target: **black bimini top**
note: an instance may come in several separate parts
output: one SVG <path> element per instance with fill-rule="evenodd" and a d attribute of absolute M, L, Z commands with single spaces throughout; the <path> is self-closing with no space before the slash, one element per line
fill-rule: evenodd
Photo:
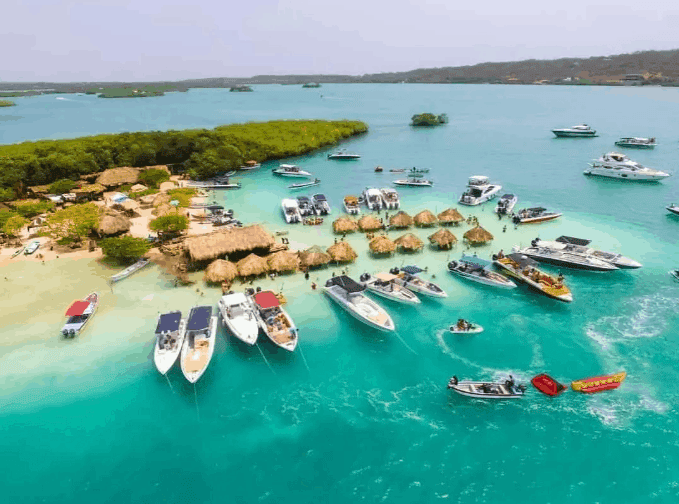
<path fill-rule="evenodd" d="M 326 197 L 322 194 L 317 194 L 313 197 L 318 201 L 326 201 Z"/>
<path fill-rule="evenodd" d="M 156 334 L 164 332 L 173 332 L 178 330 L 180 324 L 181 318 L 181 311 L 175 311 L 160 315 L 157 326 L 156 330 Z"/>
<path fill-rule="evenodd" d="M 563 236 L 559 236 L 555 241 L 566 244 L 570 244 L 582 246 L 585 246 L 591 243 L 591 240 L 575 238 L 576 237 Z"/>
<path fill-rule="evenodd" d="M 297 199 L 298 203 L 303 203 L 301 202 L 309 203 L 310 201 L 308 197 L 304 196 L 298 196 Z"/>
<path fill-rule="evenodd" d="M 518 253 L 507 254 L 507 257 L 518 263 L 521 268 L 528 266 L 533 267 L 538 264 L 537 262 L 525 255 Z"/>
<path fill-rule="evenodd" d="M 512 194 L 506 194 L 502 196 L 501 199 L 513 199 L 514 197 L 514 195 Z"/>
<path fill-rule="evenodd" d="M 208 328 L 210 323 L 210 319 L 212 315 L 212 306 L 198 306 L 192 308 L 189 317 L 187 325 L 187 330 L 194 331 L 200 330 Z"/>
<path fill-rule="evenodd" d="M 366 287 L 356 282 L 348 276 L 342 275 L 340 276 L 331 277 L 326 283 L 326 287 L 334 286 L 338 286 L 345 290 L 349 293 L 355 293 L 363 291 Z"/>

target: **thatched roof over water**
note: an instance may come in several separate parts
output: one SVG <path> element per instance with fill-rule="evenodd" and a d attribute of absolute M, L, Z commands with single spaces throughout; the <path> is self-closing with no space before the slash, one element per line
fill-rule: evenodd
<path fill-rule="evenodd" d="M 331 256 L 323 251 L 319 246 L 315 245 L 304 251 L 299 253 L 300 263 L 301 266 L 306 268 L 319 266 L 327 264 L 332 260 Z"/>
<path fill-rule="evenodd" d="M 457 243 L 457 238 L 451 232 L 444 228 L 443 228 L 428 237 L 430 243 L 438 245 L 439 249 L 451 249 L 453 244 Z"/>
<path fill-rule="evenodd" d="M 416 214 L 414 218 L 415 225 L 423 227 L 431 226 L 436 224 L 437 220 L 436 216 L 432 212 L 428 210 L 424 210 Z"/>
<path fill-rule="evenodd" d="M 494 238 L 492 234 L 483 228 L 479 225 L 467 231 L 464 235 L 464 239 L 469 242 L 473 245 L 486 243 L 492 241 Z"/>
<path fill-rule="evenodd" d="M 225 281 L 230 282 L 238 275 L 238 270 L 236 265 L 232 262 L 220 259 L 217 259 L 208 265 L 203 278 L 205 282 L 216 284 L 221 283 Z"/>
<path fill-rule="evenodd" d="M 340 241 L 331 246 L 327 250 L 328 254 L 329 254 L 334 262 L 352 262 L 359 256 L 348 243 L 343 241 Z"/>
<path fill-rule="evenodd" d="M 101 216 L 97 231 L 100 236 L 107 236 L 114 235 L 126 232 L 130 229 L 131 223 L 128 218 L 121 214 L 109 214 Z"/>
<path fill-rule="evenodd" d="M 358 224 L 355 220 L 348 217 L 340 217 L 334 221 L 332 225 L 334 232 L 340 234 L 347 233 L 351 233 L 358 230 Z"/>
<path fill-rule="evenodd" d="M 361 231 L 375 231 L 382 228 L 383 224 L 375 217 L 371 215 L 365 215 L 358 221 L 358 225 Z"/>
<path fill-rule="evenodd" d="M 465 221 L 465 218 L 461 215 L 457 209 L 453 208 L 450 208 L 438 214 L 438 219 L 441 224 L 454 224 Z"/>
<path fill-rule="evenodd" d="M 134 184 L 138 182 L 140 169 L 129 167 L 119 167 L 105 170 L 97 177 L 96 182 L 99 184 L 109 187 L 113 187 L 128 184 Z"/>
<path fill-rule="evenodd" d="M 389 221 L 391 226 L 398 228 L 407 228 L 413 225 L 413 218 L 404 211 L 399 211 L 396 215 L 392 216 Z"/>
<path fill-rule="evenodd" d="M 269 267 L 266 259 L 251 252 L 246 258 L 240 260 L 236 265 L 240 276 L 246 277 L 254 275 L 255 276 L 269 272 Z"/>
<path fill-rule="evenodd" d="M 187 238 L 184 245 L 191 258 L 196 261 L 206 261 L 232 254 L 241 254 L 255 250 L 268 251 L 275 243 L 274 237 L 257 224 L 245 227 L 221 230 L 208 234 Z"/>
<path fill-rule="evenodd" d="M 380 235 L 370 240 L 369 247 L 372 252 L 378 254 L 388 254 L 393 253 L 396 249 L 396 244 L 385 235 Z"/>
<path fill-rule="evenodd" d="M 396 239 L 394 242 L 396 245 L 398 247 L 404 251 L 413 251 L 418 250 L 424 247 L 424 243 L 415 235 L 411 233 L 408 233 Z"/>
<path fill-rule="evenodd" d="M 300 260 L 298 255 L 293 252 L 283 250 L 270 255 L 267 257 L 267 261 L 270 271 L 281 273 L 286 272 L 295 272 L 299 266 Z"/>

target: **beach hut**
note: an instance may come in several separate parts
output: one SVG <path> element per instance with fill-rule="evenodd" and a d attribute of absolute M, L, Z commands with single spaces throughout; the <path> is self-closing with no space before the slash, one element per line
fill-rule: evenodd
<path fill-rule="evenodd" d="M 454 208 L 450 208 L 438 214 L 438 219 L 441 225 L 448 225 L 452 224 L 457 225 L 461 222 L 465 222 L 465 218 L 461 215 L 457 209 Z"/>
<path fill-rule="evenodd" d="M 178 214 L 178 211 L 176 207 L 169 204 L 169 203 L 165 203 L 161 205 L 154 208 L 151 213 L 156 216 L 159 217 L 163 216 L 170 215 Z"/>
<path fill-rule="evenodd" d="M 140 192 L 145 191 L 148 189 L 145 185 L 141 184 L 134 184 L 130 189 L 130 193 Z"/>
<path fill-rule="evenodd" d="M 352 262 L 359 256 L 348 243 L 343 241 L 339 241 L 341 242 L 336 243 L 327 249 L 327 252 L 330 256 L 334 262 L 338 262 L 343 263 Z"/>
<path fill-rule="evenodd" d="M 253 225 L 245 227 L 220 230 L 212 233 L 190 237 L 185 240 L 184 246 L 193 261 L 209 261 L 227 256 L 232 260 L 238 257 L 243 257 L 249 253 L 256 252 L 266 255 L 275 244 L 275 238 L 258 225 Z"/>
<path fill-rule="evenodd" d="M 280 273 L 293 272 L 297 270 L 300 262 L 299 257 L 296 253 L 283 250 L 270 255 L 267 257 L 267 261 L 270 271 Z"/>
<path fill-rule="evenodd" d="M 423 210 L 416 215 L 413 220 L 416 226 L 423 227 L 427 227 L 435 225 L 437 223 L 437 219 L 435 215 L 431 211 L 427 210 Z"/>
<path fill-rule="evenodd" d="M 299 253 L 300 265 L 305 268 L 316 267 L 328 264 L 332 259 L 330 255 L 324 252 L 320 247 L 316 245 L 311 247 L 304 251 Z"/>
<path fill-rule="evenodd" d="M 354 220 L 350 218 L 346 217 L 340 217 L 334 221 L 332 225 L 335 233 L 340 234 L 350 233 L 355 232 L 358 228 L 358 223 Z"/>
<path fill-rule="evenodd" d="M 391 226 L 395 228 L 401 228 L 399 229 L 407 228 L 413 225 L 413 218 L 404 211 L 399 211 L 396 215 L 392 216 L 389 221 Z"/>
<path fill-rule="evenodd" d="M 467 231 L 464 235 L 464 239 L 471 245 L 481 245 L 491 241 L 494 239 L 493 235 L 479 225 Z"/>
<path fill-rule="evenodd" d="M 238 269 L 235 264 L 227 260 L 217 259 L 211 263 L 207 268 L 204 275 L 203 280 L 208 283 L 215 284 L 219 284 L 223 282 L 231 282 L 238 274 Z"/>
<path fill-rule="evenodd" d="M 107 187 L 115 187 L 128 184 L 136 184 L 139 179 L 139 169 L 131 167 L 118 167 L 116 168 L 112 168 L 105 170 L 97 177 L 96 181 L 97 183 Z"/>
<path fill-rule="evenodd" d="M 252 253 L 241 260 L 236 264 L 240 277 L 257 276 L 266 273 L 270 270 L 266 259 L 255 254 Z"/>
<path fill-rule="evenodd" d="M 421 249 L 424 247 L 424 243 L 415 235 L 411 233 L 408 233 L 394 240 L 395 245 L 402 251 L 407 252 L 413 252 Z"/>
<path fill-rule="evenodd" d="M 153 197 L 153 204 L 152 202 L 153 207 L 157 207 L 163 205 L 163 204 L 167 204 L 171 201 L 171 197 L 168 194 L 164 193 L 159 193 Z"/>
<path fill-rule="evenodd" d="M 75 194 L 75 199 L 79 201 L 84 200 L 91 200 L 96 198 L 102 196 L 106 188 L 100 184 L 97 183 L 93 184 L 85 184 L 78 188 L 71 189 L 71 193 Z"/>
<path fill-rule="evenodd" d="M 358 225 L 361 231 L 366 232 L 375 231 L 383 228 L 383 224 L 375 217 L 371 215 L 365 215 L 358 221 Z"/>
<path fill-rule="evenodd" d="M 451 232 L 444 228 L 442 228 L 435 233 L 429 236 L 428 238 L 431 244 L 436 244 L 440 250 L 449 250 L 458 240 Z"/>
<path fill-rule="evenodd" d="M 396 249 L 396 244 L 385 235 L 379 235 L 370 241 L 369 248 L 373 254 L 389 254 L 393 253 Z"/>
<path fill-rule="evenodd" d="M 101 236 L 109 236 L 123 233 L 129 231 L 131 224 L 130 220 L 121 214 L 109 214 L 101 216 L 99 225 L 96 232 Z"/>

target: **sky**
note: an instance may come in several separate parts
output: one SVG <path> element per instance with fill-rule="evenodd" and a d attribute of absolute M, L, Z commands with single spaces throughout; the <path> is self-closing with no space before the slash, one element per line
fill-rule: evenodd
<path fill-rule="evenodd" d="M 153 81 L 213 77 L 246 77 L 265 74 L 342 74 L 357 75 L 435 67 L 470 65 L 483 62 L 611 55 L 642 50 L 679 48 L 679 1 L 608 0 L 552 2 L 541 0 L 466 0 L 343 0 L 339 3 L 320 0 L 134 0 L 11 0 L 0 7 L 0 82 Z"/>

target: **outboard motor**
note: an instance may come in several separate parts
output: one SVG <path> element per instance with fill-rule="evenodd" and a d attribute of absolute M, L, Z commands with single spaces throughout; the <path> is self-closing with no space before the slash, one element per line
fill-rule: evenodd
<path fill-rule="evenodd" d="M 331 287 L 332 285 L 332 280 L 330 279 L 328 279 L 325 284 L 326 287 Z"/>
<path fill-rule="evenodd" d="M 394 275 L 397 275 L 399 273 L 399 269 L 396 267 L 395 267 L 391 269 L 390 270 L 389 272 Z"/>
<path fill-rule="evenodd" d="M 448 269 L 453 269 L 457 268 L 458 265 L 456 261 L 451 261 L 448 265 Z"/>
<path fill-rule="evenodd" d="M 458 380 L 457 376 L 454 375 L 449 381 L 448 386 L 447 388 L 449 389 L 458 384 Z"/>
<path fill-rule="evenodd" d="M 370 279 L 370 275 L 369 273 L 365 273 L 360 276 L 360 281 L 365 282 Z"/>

